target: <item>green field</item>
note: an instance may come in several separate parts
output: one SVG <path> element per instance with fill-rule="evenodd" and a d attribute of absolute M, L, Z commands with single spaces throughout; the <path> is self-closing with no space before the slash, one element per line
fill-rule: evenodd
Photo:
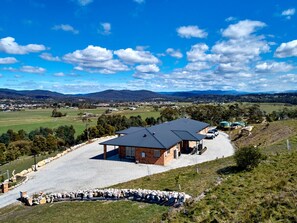
<path fill-rule="evenodd" d="M 128 201 L 104 202 L 96 201 L 98 202 L 65 202 L 42 205 L 31 207 L 26 207 L 19 205 L 11 206 L 1 209 L 0 210 L 0 222 L 15 223 L 23 222 L 24 223 L 39 223 L 43 222 L 56 223 L 76 223 L 89 222 L 112 223 L 137 223 L 141 222 L 146 223 L 157 222 L 161 221 L 162 214 L 168 212 L 168 207 Z M 71 210 L 71 213 L 68 211 Z"/>
<path fill-rule="evenodd" d="M 66 117 L 55 118 L 51 117 L 52 109 L 40 109 L 11 112 L 0 112 L 0 134 L 4 133 L 9 129 L 16 131 L 23 129 L 28 132 L 40 127 L 56 128 L 62 125 L 73 125 L 76 131 L 76 136 L 82 133 L 86 126 L 78 115 L 78 113 L 86 112 L 95 114 L 100 115 L 104 113 L 107 108 L 100 108 L 96 109 L 59 109 L 63 113 L 67 113 Z M 140 115 L 144 119 L 151 116 L 158 117 L 160 113 L 156 111 L 153 111 L 152 107 L 142 107 L 133 111 L 129 110 L 121 110 L 117 112 L 113 112 L 113 114 L 120 114 L 125 115 L 128 117 L 132 115 Z M 98 117 L 93 117 L 95 118 L 91 118 L 90 126 L 96 125 Z"/>

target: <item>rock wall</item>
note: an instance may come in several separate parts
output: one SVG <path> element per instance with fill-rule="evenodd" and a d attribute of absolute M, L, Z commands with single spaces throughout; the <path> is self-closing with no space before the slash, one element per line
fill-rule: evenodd
<path fill-rule="evenodd" d="M 63 201 L 82 201 L 105 200 L 127 200 L 143 202 L 169 206 L 179 207 L 187 200 L 192 197 L 182 192 L 166 191 L 153 190 L 139 189 L 116 189 L 110 188 L 108 189 L 100 189 L 86 190 L 70 192 L 58 193 L 42 194 L 36 194 L 31 197 L 28 196 L 26 192 L 21 192 L 21 201 L 30 206 L 48 203 Z"/>

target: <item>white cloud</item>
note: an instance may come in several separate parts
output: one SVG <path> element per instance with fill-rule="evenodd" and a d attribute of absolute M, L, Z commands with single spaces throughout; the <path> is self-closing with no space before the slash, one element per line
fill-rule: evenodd
<path fill-rule="evenodd" d="M 206 51 L 210 50 L 209 49 L 209 47 L 204 43 L 198 43 L 200 44 L 196 44 L 191 47 L 190 51 L 187 52 L 187 59 L 192 62 L 199 61 L 213 61 L 215 56 L 216 55 L 206 54 Z"/>
<path fill-rule="evenodd" d="M 146 65 L 140 65 L 136 66 L 136 70 L 139 72 L 146 73 L 155 73 L 160 71 L 159 67 L 155 64 L 150 64 Z"/>
<path fill-rule="evenodd" d="M 18 62 L 16 58 L 12 57 L 6 57 L 4 58 L 0 58 L 0 64 L 13 64 Z"/>
<path fill-rule="evenodd" d="M 137 79 L 151 80 L 151 79 L 155 78 L 155 75 L 151 73 L 140 73 L 136 72 L 138 73 L 133 74 L 133 77 Z"/>
<path fill-rule="evenodd" d="M 145 0 L 132 0 L 135 2 L 139 4 L 141 4 L 145 3 Z"/>
<path fill-rule="evenodd" d="M 177 27 L 177 32 L 180 37 L 185 38 L 206 38 L 207 36 L 209 34 L 202 29 L 201 29 L 197 26 L 182 26 L 178 28 Z"/>
<path fill-rule="evenodd" d="M 236 64 L 237 63 L 221 63 L 217 68 L 216 73 L 222 73 L 220 74 L 231 73 L 238 73 L 242 71 L 245 71 L 246 69 L 247 68 L 240 63 Z"/>
<path fill-rule="evenodd" d="M 227 41 L 218 42 L 213 46 L 211 51 L 216 54 L 216 58 L 212 58 L 220 62 L 226 63 L 231 62 L 239 62 L 246 63 L 254 60 L 258 60 L 261 53 L 264 53 L 269 52 L 270 48 L 268 44 L 261 36 L 257 37 L 251 36 L 250 38 L 242 39 L 231 39 Z"/>
<path fill-rule="evenodd" d="M 148 63 L 155 64 L 159 62 L 158 58 L 157 58 L 148 51 L 144 51 L 134 50 L 130 48 L 126 48 L 128 49 L 122 49 L 115 51 L 114 50 L 114 54 L 118 56 L 119 58 L 125 62 L 130 63 Z"/>
<path fill-rule="evenodd" d="M 226 29 L 222 31 L 222 35 L 225 37 L 237 39 L 238 38 L 244 38 L 248 37 L 255 32 L 258 28 L 262 28 L 266 26 L 266 24 L 262 22 L 258 21 L 244 20 L 240 21 L 238 23 L 229 25 Z"/>
<path fill-rule="evenodd" d="M 52 54 L 48 53 L 43 53 L 40 55 L 40 59 L 41 58 L 45 60 L 52 61 L 61 61 L 61 59 L 57 56 L 54 57 Z"/>
<path fill-rule="evenodd" d="M 109 23 L 102 23 L 100 24 L 101 26 L 100 30 L 99 28 L 99 33 L 103 35 L 110 35 L 111 33 L 111 24 Z"/>
<path fill-rule="evenodd" d="M 63 60 L 74 65 L 76 70 L 84 70 L 91 73 L 103 73 L 105 74 L 114 73 L 118 71 L 125 71 L 129 70 L 129 67 L 122 63 L 121 61 L 113 59 L 113 55 L 112 51 L 102 47 L 98 46 L 89 45 L 88 47 L 82 50 L 77 50 L 72 53 L 67 53 L 69 54 L 64 55 Z"/>
<path fill-rule="evenodd" d="M 172 48 L 168 48 L 166 51 L 166 53 L 172 57 L 179 59 L 180 59 L 184 56 L 183 55 L 180 51 L 181 50 L 176 50 Z"/>
<path fill-rule="evenodd" d="M 59 24 L 61 25 L 56 25 L 51 29 L 56 30 L 62 30 L 68 32 L 72 32 L 74 34 L 78 34 L 79 32 L 78 30 L 74 29 L 71 25 L 67 24 Z"/>
<path fill-rule="evenodd" d="M 227 18 L 224 20 L 227 22 L 235 21 L 236 19 L 236 18 L 231 16 Z"/>
<path fill-rule="evenodd" d="M 255 68 L 255 71 L 259 73 L 274 73 L 283 72 L 287 72 L 293 69 L 294 67 L 291 65 L 284 62 L 261 62 L 263 63 L 258 63 Z"/>
<path fill-rule="evenodd" d="M 274 56 L 279 58 L 292 57 L 297 56 L 297 40 L 294 40 L 286 43 L 282 43 L 276 50 Z"/>
<path fill-rule="evenodd" d="M 98 46 L 89 45 L 88 47 L 82 50 L 77 50 L 72 53 L 70 53 L 66 54 L 63 58 L 66 62 L 73 63 L 78 63 L 78 64 L 82 63 L 82 64 L 86 63 L 90 63 L 106 61 L 112 59 L 113 55 L 112 56 L 112 51 L 102 47 Z"/>
<path fill-rule="evenodd" d="M 31 73 L 41 74 L 45 72 L 47 70 L 41 67 L 26 66 L 22 66 L 19 70 L 20 72 Z"/>
<path fill-rule="evenodd" d="M 15 39 L 12 37 L 8 37 L 0 39 L 0 51 L 10 54 L 23 54 L 34 53 L 42 51 L 46 49 L 47 48 L 43 45 L 35 44 L 30 44 L 22 46 L 15 42 Z"/>
<path fill-rule="evenodd" d="M 77 3 L 81 6 L 85 6 L 93 2 L 93 0 L 77 0 Z"/>
<path fill-rule="evenodd" d="M 286 83 L 290 82 L 288 83 L 297 83 L 297 74 L 293 74 L 289 73 L 291 74 L 287 74 L 279 76 L 279 78 L 282 82 Z"/>
<path fill-rule="evenodd" d="M 185 69 L 189 71 L 198 71 L 208 69 L 210 68 L 210 65 L 205 62 L 192 62 L 194 63 L 190 63 L 186 65 Z"/>
<path fill-rule="evenodd" d="M 59 77 L 64 77 L 66 75 L 62 72 L 58 72 L 58 73 L 53 74 L 54 76 Z"/>
<path fill-rule="evenodd" d="M 281 14 L 281 15 L 286 17 L 286 19 L 291 19 L 291 15 L 292 17 L 295 13 L 295 8 L 289 8 L 291 9 L 284 10 Z"/>

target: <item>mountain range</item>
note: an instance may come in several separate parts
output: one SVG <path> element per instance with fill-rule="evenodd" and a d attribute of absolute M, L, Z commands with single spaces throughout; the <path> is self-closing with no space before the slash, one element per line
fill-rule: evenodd
<path fill-rule="evenodd" d="M 83 94 L 64 94 L 56 92 L 45 90 L 24 90 L 2 89 L 0 87 L 0 99 L 11 99 L 44 100 L 77 100 L 82 99 L 96 101 L 143 101 L 148 100 L 177 99 L 194 98 L 206 96 L 239 96 L 243 95 L 256 94 L 256 93 L 244 92 L 241 92 L 233 90 L 226 91 L 220 90 L 191 91 L 175 92 L 156 92 L 145 90 L 107 90 L 99 92 Z M 257 94 L 272 94 L 275 92 L 266 92 L 264 93 L 257 93 Z M 296 93 L 297 91 L 289 91 L 283 93 Z"/>

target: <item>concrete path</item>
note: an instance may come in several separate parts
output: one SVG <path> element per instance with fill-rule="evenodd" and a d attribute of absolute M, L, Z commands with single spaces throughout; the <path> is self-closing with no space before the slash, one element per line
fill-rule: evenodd
<path fill-rule="evenodd" d="M 102 141 L 102 139 L 75 150 L 41 168 L 36 172 L 28 174 L 28 181 L 20 186 L 0 196 L 0 208 L 8 205 L 14 203 L 19 196 L 19 191 L 27 191 L 29 195 L 40 192 L 58 192 L 98 188 L 107 187 L 151 174 L 167 171 L 171 169 L 203 162 L 233 155 L 234 151 L 226 134 L 220 132 L 219 136 L 212 140 L 204 140 L 204 145 L 209 149 L 202 155 L 183 155 L 178 159 L 172 161 L 168 166 L 162 166 L 141 164 L 137 164 L 130 162 L 119 161 L 116 155 L 108 160 L 103 160 L 98 158 L 103 152 L 103 147 L 97 144 Z M 114 147 L 108 147 L 108 150 L 112 150 Z"/>

